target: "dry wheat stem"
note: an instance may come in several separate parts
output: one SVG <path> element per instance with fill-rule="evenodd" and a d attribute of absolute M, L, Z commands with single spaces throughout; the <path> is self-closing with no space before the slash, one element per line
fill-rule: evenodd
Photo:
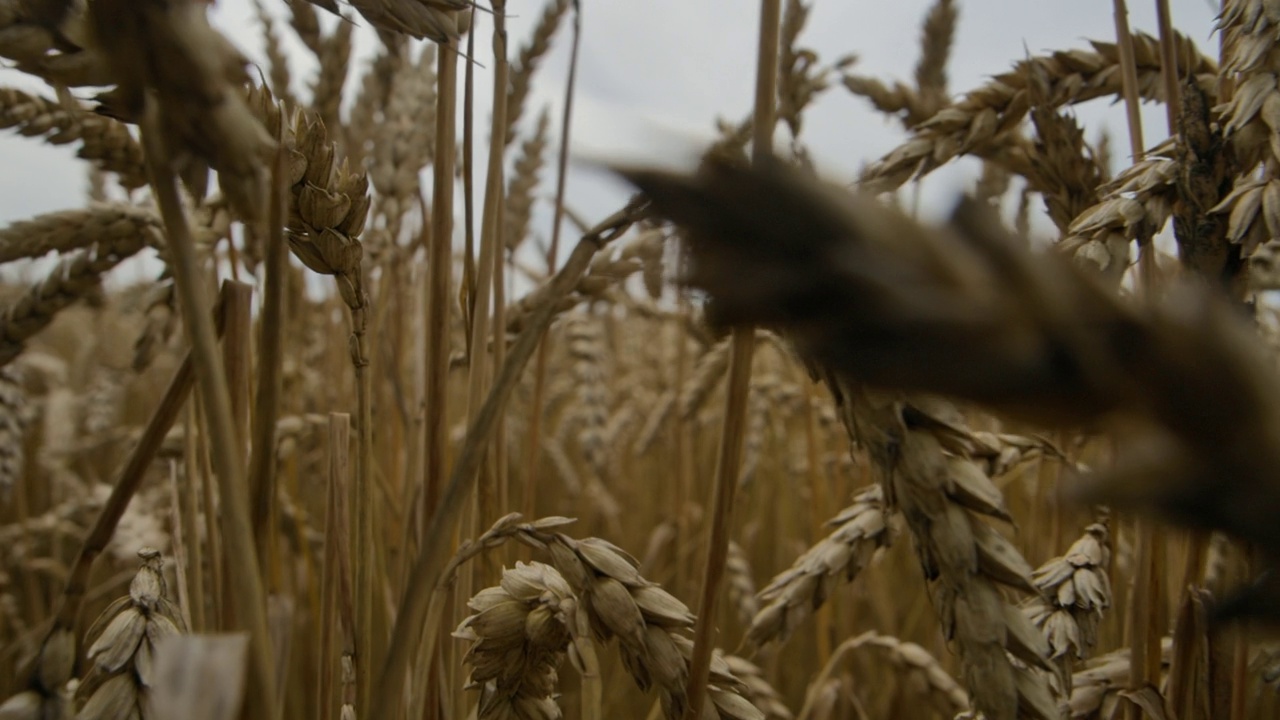
<path fill-rule="evenodd" d="M 276 137 L 278 145 L 272 172 L 271 193 L 266 226 L 263 231 L 265 264 L 262 314 L 259 323 L 260 330 L 255 404 L 252 416 L 252 440 L 248 479 L 251 493 L 251 523 L 258 546 L 259 563 L 268 578 L 276 578 L 276 573 L 270 562 L 270 538 L 274 536 L 272 518 L 276 488 L 275 466 L 277 419 L 279 415 L 282 383 L 285 289 L 288 249 L 284 233 L 287 215 L 286 151 L 283 142 L 283 123 Z"/>
<path fill-rule="evenodd" d="M 240 621 L 248 629 L 251 639 L 251 695 L 262 717 L 279 718 L 271 651 L 264 606 L 265 596 L 253 539 L 242 454 L 237 451 L 237 434 L 233 423 L 226 377 L 222 372 L 215 332 L 206 310 L 208 303 L 201 289 L 201 272 L 189 226 L 179 200 L 169 152 L 164 148 L 154 98 L 148 101 L 149 108 L 143 132 L 151 185 L 165 221 L 174 275 L 185 326 L 191 341 L 195 375 L 201 391 L 209 428 L 223 511 L 224 533 L 231 562 L 234 604 Z"/>
<path fill-rule="evenodd" d="M 423 519 L 434 516 L 438 502 L 439 484 L 447 475 L 447 386 L 449 358 L 450 276 L 452 264 L 453 192 L 455 129 L 454 113 L 439 110 L 455 107 L 457 77 L 457 57 L 456 46 L 441 46 L 437 78 L 438 82 L 435 139 L 436 145 L 433 180 L 432 214 L 428 258 L 428 280 L 424 287 L 424 303 L 427 320 L 427 352 L 425 392 L 427 419 L 424 425 L 426 459 L 424 485 L 420 514 Z"/>
<path fill-rule="evenodd" d="M 740 327 L 733 331 L 726 402 L 714 477 L 711 526 L 709 534 L 698 613 L 702 620 L 696 627 L 688 680 L 688 702 L 684 720 L 699 720 L 703 711 L 714 643 L 714 619 L 724 574 L 736 491 L 740 475 L 752 362 L 755 344 L 755 330 L 749 327 Z M 758 166 L 768 161 L 772 154 L 772 141 L 777 119 L 775 102 L 778 86 L 781 10 L 780 0 L 761 0 L 753 123 L 753 163 Z"/>
<path fill-rule="evenodd" d="M 571 38 L 569 67 L 561 118 L 560 146 L 558 150 L 555 198 L 551 236 L 546 258 L 547 274 L 554 275 L 558 259 L 563 222 L 567 212 L 565 201 L 573 112 L 581 34 L 581 5 L 575 1 Z M 535 474 L 542 445 L 539 439 L 550 343 L 548 337 L 540 337 L 534 371 L 534 390 L 526 449 L 529 462 L 524 484 L 524 501 L 526 510 L 533 513 Z M 547 7 L 535 33 L 534 43 L 527 58 L 522 54 L 521 67 L 529 69 L 524 73 L 517 71 L 517 80 L 523 74 L 526 84 L 537 57 L 546 49 L 538 50 L 537 41 L 548 42 L 564 12 L 563 7 Z M 513 102 L 508 99 L 508 116 L 518 107 L 522 106 L 522 101 Z M 567 5 L 567 0 L 550 0 L 561 5 Z"/>
<path fill-rule="evenodd" d="M 490 380 L 488 358 L 478 345 L 487 342 L 490 336 L 490 311 L 493 293 L 504 280 L 500 275 L 503 262 L 501 240 L 504 141 L 502 135 L 506 114 L 508 66 L 507 59 L 507 40 L 503 0 L 494 3 L 495 21 L 492 43 L 496 67 L 492 101 L 494 106 L 486 175 L 485 198 L 481 220 L 480 248 L 476 281 L 474 305 L 469 333 L 472 344 L 468 352 L 470 363 L 469 372 L 468 419 L 472 420 L 479 409 L 484 393 Z M 499 494 L 498 469 L 494 466 L 487 481 L 482 478 L 477 492 L 478 527 L 496 516 L 501 509 L 497 503 Z M 505 441 L 499 436 L 496 443 L 501 444 Z"/>

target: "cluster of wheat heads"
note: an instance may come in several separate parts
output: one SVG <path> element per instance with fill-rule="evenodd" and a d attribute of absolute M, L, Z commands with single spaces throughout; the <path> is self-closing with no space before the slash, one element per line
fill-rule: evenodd
<path fill-rule="evenodd" d="M 1025 59 L 967 94 L 953 95 L 945 68 L 961 5 L 938 0 L 924 19 L 921 57 L 910 82 L 863 76 L 851 56 L 828 61 L 802 43 L 810 5 L 764 0 L 758 105 L 747 120 L 724 124 L 691 199 L 656 181 L 615 213 L 584 220 L 557 188 L 570 139 L 562 110 L 530 107 L 535 74 L 554 43 L 577 43 L 570 0 L 543 2 L 528 38 L 507 37 L 505 2 L 481 8 L 486 38 L 473 38 L 467 0 L 260 1 L 265 66 L 255 73 L 207 21 L 201 0 L 0 0 L 0 57 L 47 84 L 45 92 L 0 88 L 0 127 L 38 142 L 72 146 L 90 168 L 90 203 L 0 227 L 0 263 L 56 255 L 34 283 L 0 288 L 0 718 L 641 718 L 913 718 L 1274 717 L 1275 647 L 1217 622 L 1224 610 L 1256 615 L 1275 601 L 1267 583 L 1241 594 L 1275 550 L 1271 398 L 1275 317 L 1248 293 L 1265 286 L 1277 221 L 1274 14 L 1264 2 L 1226 3 L 1218 62 L 1179 34 L 1131 34 Z M 1021 193 L 1018 229 L 1041 198 L 1073 266 L 1028 260 L 997 222 L 971 207 L 948 228 L 927 229 L 870 201 L 793 176 L 733 175 L 738 163 L 763 162 L 775 125 L 789 136 L 783 164 L 811 167 L 802 131 L 816 99 L 843 87 L 901 121 L 910 137 L 861 175 L 863 189 L 887 192 L 963 154 L 983 160 L 978 205 Z M 1105 98 L 1165 101 L 1177 133 L 1118 174 L 1076 123 L 1070 106 Z M 1145 248 L 1169 224 L 1187 269 L 1216 290 L 1180 290 L 1166 261 L 1128 282 L 1130 243 Z M 699 245 L 686 276 L 712 291 L 709 302 L 672 282 L 684 260 L 670 242 L 686 232 L 735 242 Z M 155 251 L 156 281 L 106 290 L 102 278 L 121 261 Z M 489 124 L 454 120 L 476 91 L 493 94 Z M 1153 507 L 1203 528 L 1197 535 L 1143 524 Z M 353 62 L 357 23 L 379 32 L 372 60 Z M 315 58 L 313 75 L 281 50 L 290 34 Z M 469 81 L 467 55 L 492 70 L 492 88 Z M 1105 496 L 1084 493 L 1089 470 L 1114 478 Z M 1259 322 L 1256 334 L 1227 319 L 1247 308 Z"/>

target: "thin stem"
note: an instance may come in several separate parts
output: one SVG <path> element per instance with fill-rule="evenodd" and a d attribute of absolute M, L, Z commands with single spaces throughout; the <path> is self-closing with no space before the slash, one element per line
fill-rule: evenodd
<path fill-rule="evenodd" d="M 464 315 L 466 319 L 468 352 L 471 348 L 476 299 L 476 271 L 474 217 L 474 171 L 473 167 L 474 151 L 474 62 L 468 62 L 465 67 L 464 77 L 463 154 L 464 234 L 463 275 L 464 300 Z M 475 58 L 475 34 L 473 26 L 467 37 L 467 57 Z"/>
<path fill-rule="evenodd" d="M 1161 72 L 1165 93 L 1165 104 L 1167 112 L 1168 129 L 1171 136 L 1176 134 L 1177 119 L 1181 105 L 1179 79 L 1177 75 L 1177 67 L 1176 40 L 1173 29 L 1169 4 L 1168 0 L 1156 0 L 1161 60 Z"/>
<path fill-rule="evenodd" d="M 254 535 L 257 540 L 259 562 L 270 582 L 274 582 L 277 574 L 271 560 L 271 540 L 274 536 L 273 521 L 275 490 L 275 432 L 279 412 L 283 361 L 284 305 L 288 251 L 283 232 L 286 216 L 285 152 L 282 144 L 277 150 L 272 171 L 272 193 L 264 244 L 265 285 L 260 323 L 258 366 L 258 384 L 252 421 L 252 442 L 249 472 L 249 486 L 252 493 L 252 519 Z"/>
<path fill-rule="evenodd" d="M 688 682 L 686 720 L 698 720 L 703 712 L 714 642 L 716 610 L 725 571 L 735 494 L 741 469 L 742 450 L 746 431 L 747 409 L 755 333 L 754 327 L 735 328 L 733 335 L 725 413 L 715 477 L 712 524 L 705 564 Z M 761 0 L 756 91 L 753 118 L 753 163 L 759 166 L 772 159 L 772 141 L 776 120 L 776 94 L 779 53 L 781 0 Z"/>
<path fill-rule="evenodd" d="M 494 280 L 495 258 L 500 262 L 502 251 L 498 229 L 502 220 L 503 162 L 509 66 L 506 55 L 505 3 L 501 0 L 493 2 L 494 20 L 493 48 L 495 67 L 495 78 L 493 84 L 493 107 L 477 275 L 469 352 L 470 370 L 468 404 L 468 419 L 473 420 L 480 407 L 489 379 L 489 362 L 485 349 L 490 333 L 490 313 Z M 485 526 L 497 517 L 496 493 L 492 483 L 482 483 L 479 490 L 477 528 Z"/>
<path fill-rule="evenodd" d="M 449 321 L 453 218 L 453 184 L 455 144 L 455 104 L 457 85 L 457 48 L 451 45 L 439 45 L 435 164 L 433 168 L 433 200 L 426 304 L 427 316 L 427 374 L 425 392 L 425 485 L 422 500 L 422 517 L 434 515 L 440 483 L 447 471 L 447 401 L 449 361 Z"/>
<path fill-rule="evenodd" d="M 374 629 L 373 618 L 375 565 L 376 561 L 373 546 L 373 503 L 371 379 L 367 330 L 368 303 L 361 290 L 361 306 L 350 308 L 352 326 L 351 353 L 357 396 L 357 478 L 353 488 L 354 494 L 356 560 L 356 657 L 362 670 L 357 672 L 358 707 L 362 716 L 367 710 L 371 679 L 367 676 L 373 665 Z M 357 288 L 363 288 L 363 283 L 355 283 Z"/>
<path fill-rule="evenodd" d="M 1140 102 L 1134 46 L 1128 22 L 1127 8 L 1125 0 L 1113 0 L 1114 15 L 1122 81 L 1122 94 L 1125 102 L 1127 123 L 1132 159 L 1134 163 L 1140 161 L 1145 153 L 1145 143 L 1143 137 Z M 1143 284 L 1148 287 L 1154 282 L 1156 271 L 1154 249 L 1149 237 L 1145 241 L 1139 238 L 1139 271 Z"/>
<path fill-rule="evenodd" d="M 214 466 L 218 475 L 224 527 L 223 532 L 229 556 L 231 591 L 238 621 L 248 630 L 250 638 L 249 707 L 257 707 L 256 714 L 274 719 L 280 716 L 275 689 L 275 670 L 268 632 L 263 589 L 253 539 L 242 453 L 239 452 L 227 381 L 222 371 L 215 332 L 208 310 L 208 301 L 201 290 L 200 267 L 193 238 L 179 198 L 175 173 L 163 148 L 158 123 L 160 111 L 155 100 L 149 98 L 144 119 L 143 137 L 152 189 L 163 218 L 169 242 L 170 262 L 184 324 L 190 337 L 196 378 L 201 390 L 210 433 Z"/>
<path fill-rule="evenodd" d="M 558 152 L 555 203 L 551 239 L 547 254 L 547 264 L 548 276 L 555 272 L 565 210 L 565 200 L 568 154 L 570 142 L 581 29 L 581 4 L 575 0 L 571 37 L 569 68 L 562 113 L 560 144 Z M 545 384 L 549 353 L 549 341 L 544 336 L 540 342 L 535 369 L 534 386 L 526 453 L 526 468 L 523 503 L 527 517 L 534 517 L 535 497 L 534 489 L 541 452 L 541 418 L 545 393 Z"/>

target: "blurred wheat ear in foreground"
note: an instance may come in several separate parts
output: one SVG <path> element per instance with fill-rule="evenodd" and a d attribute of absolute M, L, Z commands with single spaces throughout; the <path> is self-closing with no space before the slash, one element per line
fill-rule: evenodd
<path fill-rule="evenodd" d="M 35 143 L 72 147 L 90 179 L 85 203 L 0 226 L 0 474 L 0 720 L 713 719 L 1260 720 L 1280 714 L 1280 590 L 1274 570 L 1280 551 L 1280 320 L 1272 297 L 1280 223 L 1280 14 L 1257 0 L 1224 1 L 1213 54 L 1158 0 L 1156 29 L 1130 29 L 1124 3 L 1113 3 L 1116 34 L 989 69 L 983 84 L 957 93 L 947 68 L 964 4 L 937 0 L 922 15 L 919 58 L 896 79 L 865 74 L 851 48 L 812 48 L 805 32 L 816 2 L 761 0 L 754 106 L 733 108 L 693 172 L 622 169 L 637 193 L 616 208 L 580 206 L 568 179 L 576 73 L 583 15 L 627 9 L 553 0 L 530 7 L 465 0 L 254 0 L 265 64 L 252 68 L 196 0 L 0 0 L 0 57 L 33 82 L 0 89 L 0 129 Z M 821 139 L 805 134 L 823 97 L 846 91 L 903 130 L 903 142 L 852 178 L 816 179 Z M 906 210 L 931 172 L 962 157 L 982 167 L 948 219 L 926 224 Z M 1075 108 L 1099 100 L 1124 107 L 1129 145 L 1079 121 Z M 570 50 L 563 98 L 543 107 L 538 88 L 560 45 Z M 1167 133 L 1144 139 L 1142 112 L 1164 112 Z"/>

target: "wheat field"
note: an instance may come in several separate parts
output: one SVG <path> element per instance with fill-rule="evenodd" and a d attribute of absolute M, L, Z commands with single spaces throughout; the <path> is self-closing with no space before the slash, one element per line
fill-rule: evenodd
<path fill-rule="evenodd" d="M 543 0 L 529 37 L 507 36 L 507 0 L 260 0 L 258 18 L 266 64 L 256 69 L 209 23 L 204 0 L 0 0 L 0 58 L 43 84 L 38 92 L 0 86 L 0 129 L 38 143 L 73 146 L 91 180 L 84 204 L 0 227 L 0 262 L 38 278 L 0 285 L 0 720 L 699 719 L 1245 720 L 1280 717 L 1280 314 L 1269 292 L 1280 288 L 1280 12 L 1272 1 L 1223 0 L 1216 28 L 1179 27 L 1165 0 L 1154 0 L 1161 26 L 1151 35 L 1131 30 L 1116 0 L 1116 35 L 1014 59 L 975 88 L 950 88 L 947 65 L 963 2 L 936 0 L 922 19 L 911 82 L 864 75 L 852 55 L 826 59 L 804 44 L 809 2 L 760 0 L 752 112 L 719 125 L 694 170 L 613 167 L 636 194 L 595 217 L 565 202 L 575 71 L 558 108 L 534 108 L 532 90 L 551 47 L 580 45 L 577 0 Z M 902 129 L 903 142 L 850 178 L 818 178 L 802 122 L 820 96 L 846 92 Z M 918 219 L 918 184 L 959 157 L 979 162 L 982 173 L 941 223 Z M 1079 124 L 1077 106 L 1111 101 L 1126 109 L 1128 144 Z M 352 56 L 356 22 L 377 29 L 379 48 L 368 63 Z M 1140 105 L 1167 118 L 1169 140 L 1143 142 Z M 111 271 L 153 252 L 146 281 L 119 283 Z M 284 46 L 297 40 L 319 69 L 307 84 Z M 474 61 L 491 70 L 492 84 L 475 82 Z"/>

